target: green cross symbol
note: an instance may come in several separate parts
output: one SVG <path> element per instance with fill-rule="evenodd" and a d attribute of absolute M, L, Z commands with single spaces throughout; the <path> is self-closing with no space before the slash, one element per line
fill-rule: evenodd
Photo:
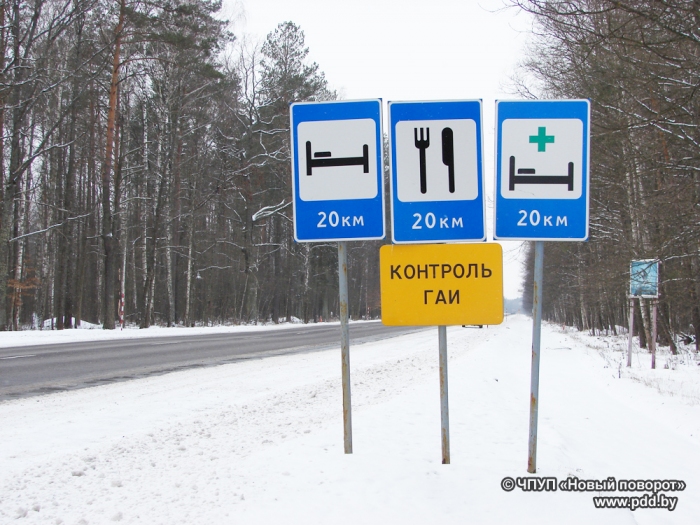
<path fill-rule="evenodd" d="M 546 127 L 538 127 L 538 135 L 529 136 L 529 143 L 537 143 L 538 147 L 538 152 L 546 152 L 546 143 L 554 143 L 555 136 L 551 135 L 546 135 Z"/>

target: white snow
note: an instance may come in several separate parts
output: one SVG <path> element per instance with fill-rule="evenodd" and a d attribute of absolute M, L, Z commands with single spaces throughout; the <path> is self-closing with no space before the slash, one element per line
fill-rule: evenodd
<path fill-rule="evenodd" d="M 273 357 L 0 403 L 0 523 L 94 524 L 114 522 L 144 524 L 407 524 L 524 523 L 541 524 L 696 523 L 700 512 L 700 398 L 697 393 L 700 366 L 691 352 L 674 368 L 664 369 L 665 355 L 656 359 L 661 368 L 649 371 L 646 353 L 637 352 L 633 369 L 618 366 L 627 343 L 624 337 L 593 337 L 550 325 L 543 326 L 540 389 L 538 476 L 587 479 L 684 480 L 686 489 L 665 495 L 679 498 L 676 509 L 595 509 L 592 497 L 611 493 L 502 491 L 501 479 L 526 476 L 530 375 L 531 319 L 513 315 L 497 328 L 448 328 L 450 415 L 452 465 L 441 465 L 437 329 L 351 347 L 354 454 L 343 455 L 339 349 Z M 694 384 L 671 395 L 673 384 Z M 613 493 L 624 496 L 643 496 L 641 492 Z"/>
<path fill-rule="evenodd" d="M 140 329 L 136 326 L 128 326 L 124 329 L 103 330 L 101 325 L 96 325 L 82 321 L 81 326 L 76 329 L 50 330 L 50 320 L 45 322 L 46 330 L 26 330 L 7 332 L 0 332 L 0 348 L 62 343 L 125 339 L 149 338 L 243 332 L 276 329 L 286 329 L 297 328 L 303 322 L 296 318 L 292 318 L 292 322 L 275 324 L 224 325 L 187 327 L 179 326 L 170 328 L 157 326 L 152 326 L 146 329 Z M 339 325 L 339 321 L 322 324 L 326 325 Z M 368 321 L 351 321 L 351 325 Z"/>

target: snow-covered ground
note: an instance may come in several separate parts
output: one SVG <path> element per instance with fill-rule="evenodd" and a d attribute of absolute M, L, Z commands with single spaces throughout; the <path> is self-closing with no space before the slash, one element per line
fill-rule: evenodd
<path fill-rule="evenodd" d="M 185 327 L 181 326 L 168 328 L 157 326 L 152 326 L 147 329 L 140 329 L 136 326 L 129 326 L 125 329 L 103 330 L 101 326 L 83 321 L 78 329 L 50 330 L 50 321 L 45 321 L 45 330 L 25 330 L 10 332 L 0 332 L 0 348 L 62 343 L 144 338 L 196 335 L 256 331 L 261 330 L 298 328 L 300 321 L 294 317 L 292 323 L 268 324 L 200 326 L 194 327 Z M 339 322 L 323 324 L 331 325 L 335 324 L 339 325 Z M 367 321 L 353 321 L 352 324 Z"/>
<path fill-rule="evenodd" d="M 700 370 L 696 355 L 687 354 L 665 370 L 666 356 L 658 357 L 659 370 L 648 370 L 647 355 L 637 354 L 632 371 L 618 366 L 626 346 L 624 337 L 596 338 L 550 325 L 543 326 L 537 475 L 564 481 L 571 476 L 583 480 L 683 480 L 684 491 L 661 490 L 668 497 L 678 497 L 676 509 L 595 509 L 592 497 L 614 495 L 641 497 L 652 491 L 596 492 L 502 490 L 502 479 L 526 477 L 529 396 L 531 319 L 512 315 L 498 328 L 448 328 L 450 412 L 452 465 L 441 465 L 437 329 L 351 347 L 354 455 L 343 454 L 339 350 L 279 356 L 0 403 L 0 523 L 95 524 L 115 522 L 145 524 L 354 524 L 577 523 L 696 524 L 700 515 Z"/>

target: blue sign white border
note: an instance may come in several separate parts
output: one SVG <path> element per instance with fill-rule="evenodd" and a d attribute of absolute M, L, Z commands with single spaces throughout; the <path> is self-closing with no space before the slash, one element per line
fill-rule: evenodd
<path fill-rule="evenodd" d="M 630 276 L 629 293 L 628 297 L 632 298 L 659 299 L 659 277 L 660 261 L 657 259 L 641 259 L 639 260 L 632 260 L 630 263 Z M 648 281 L 641 282 L 639 279 L 635 279 L 636 274 L 638 274 L 639 270 L 635 271 L 635 266 L 639 266 L 647 263 L 648 268 L 654 268 L 653 273 L 655 278 L 654 282 Z M 655 294 L 633 293 L 637 290 L 632 286 L 636 285 L 642 288 L 646 286 L 652 286 L 656 292 Z"/>
<path fill-rule="evenodd" d="M 495 162 L 493 228 L 493 238 L 497 241 L 548 241 L 561 242 L 588 241 L 590 232 L 590 128 L 591 104 L 589 99 L 547 99 L 543 100 L 496 100 L 495 117 L 495 138 L 494 143 L 495 151 L 494 158 Z M 585 198 L 585 232 L 579 236 L 563 237 L 539 236 L 516 236 L 498 235 L 498 203 L 508 200 L 501 196 L 500 190 L 501 178 L 501 158 L 502 150 L 501 146 L 502 134 L 501 127 L 504 120 L 511 117 L 501 118 L 498 105 L 516 103 L 521 106 L 521 110 L 517 111 L 519 118 L 539 118 L 543 119 L 572 118 L 572 115 L 562 115 L 556 107 L 562 103 L 582 103 L 586 105 L 586 119 L 581 119 L 583 123 L 584 163 L 582 167 L 582 196 L 579 200 Z M 544 199 L 533 199 L 528 203 L 532 207 L 542 205 Z M 550 202 L 561 203 L 561 200 L 551 200 Z"/>
<path fill-rule="evenodd" d="M 388 101 L 388 107 L 389 123 L 388 144 L 390 155 L 390 188 L 392 244 L 418 244 L 484 242 L 487 240 L 486 229 L 485 180 L 483 167 L 484 151 L 483 126 L 483 99 L 454 99 L 452 100 L 438 100 Z M 479 109 L 476 123 L 477 149 L 478 197 L 473 201 L 476 205 L 481 202 L 481 229 L 482 235 L 478 237 L 444 239 L 440 238 L 396 240 L 395 209 L 398 196 L 396 192 L 396 153 L 394 141 L 395 127 L 398 122 L 405 119 L 395 118 L 391 110 L 392 106 L 413 105 L 424 105 L 424 115 L 416 116 L 410 120 L 442 120 L 466 118 L 472 118 L 472 111 L 468 111 L 466 116 L 454 112 L 457 104 L 478 104 Z M 441 205 L 455 208 L 467 201 L 442 201 Z M 402 203 L 401 206 L 408 206 L 423 207 L 438 200 L 418 203 Z"/>
<path fill-rule="evenodd" d="M 386 237 L 385 214 L 385 204 L 383 136 L 383 99 L 363 99 L 358 100 L 298 102 L 290 104 L 290 147 L 291 151 L 293 223 L 294 238 L 296 242 L 331 242 L 377 240 L 382 240 Z M 378 189 L 377 196 L 371 199 L 336 200 L 304 202 L 298 196 L 299 172 L 299 164 L 297 154 L 297 126 L 303 122 L 359 119 L 370 118 L 374 120 L 377 127 L 376 142 Z M 298 209 L 315 210 L 322 207 L 332 207 L 336 210 L 356 212 L 357 201 L 367 201 L 365 210 L 374 216 L 368 220 L 374 228 L 366 227 L 371 232 L 367 235 L 352 237 L 307 237 L 299 235 Z M 311 111 L 314 118 L 302 115 L 295 118 L 295 107 L 306 113 L 308 108 L 316 108 Z M 324 118 L 318 118 L 317 112 L 325 111 Z M 373 104 L 377 105 L 377 111 L 369 110 Z M 307 215 L 317 216 L 312 212 L 305 212 L 303 216 Z M 358 114 L 357 108 L 366 111 Z"/>

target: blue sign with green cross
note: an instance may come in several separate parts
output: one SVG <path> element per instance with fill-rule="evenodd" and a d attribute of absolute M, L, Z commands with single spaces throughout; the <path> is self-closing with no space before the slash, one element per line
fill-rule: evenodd
<path fill-rule="evenodd" d="M 589 158 L 590 104 L 588 100 L 547 100 L 543 101 L 496 101 L 496 186 L 494 239 L 587 241 L 589 226 Z"/>

